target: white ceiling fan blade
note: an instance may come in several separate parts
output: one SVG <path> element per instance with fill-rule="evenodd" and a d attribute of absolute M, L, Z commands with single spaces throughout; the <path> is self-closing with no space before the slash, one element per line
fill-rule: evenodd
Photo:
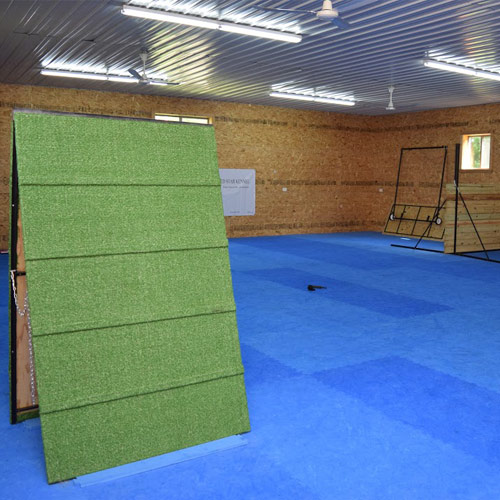
<path fill-rule="evenodd" d="M 139 81 L 143 79 L 142 78 L 141 76 L 135 69 L 131 68 L 127 70 L 131 75 L 139 80 Z"/>
<path fill-rule="evenodd" d="M 351 25 L 345 21 L 340 17 L 330 18 L 331 23 L 332 23 L 341 29 L 346 29 L 351 27 Z"/>

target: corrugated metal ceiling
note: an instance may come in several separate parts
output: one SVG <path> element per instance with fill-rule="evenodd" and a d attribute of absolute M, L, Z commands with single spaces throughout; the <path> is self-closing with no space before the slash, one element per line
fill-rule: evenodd
<path fill-rule="evenodd" d="M 322 5 L 320 1 L 279 0 L 235 1 L 157 0 L 133 0 L 126 2 L 111 0 L 0 0 L 0 82 L 202 98 L 374 115 L 387 113 L 388 85 L 395 84 L 394 98 L 397 111 L 412 111 L 500 101 L 500 82 L 440 71 L 422 66 L 422 59 L 428 55 L 500 71 L 499 37 L 500 29 L 500 3 L 496 0 L 377 0 L 353 4 L 346 0 L 332 2 L 352 28 L 344 30 L 310 16 L 257 10 L 255 5 L 316 10 Z M 293 44 L 223 32 L 127 17 L 120 13 L 122 3 L 169 8 L 174 11 L 299 33 L 303 35 L 302 43 Z M 128 68 L 142 69 L 139 54 L 142 47 L 149 49 L 148 74 L 180 81 L 183 85 L 166 87 L 59 78 L 40 75 L 43 66 L 60 69 L 82 67 L 92 70 L 107 68 L 111 72 L 126 72 Z M 268 95 L 274 85 L 288 91 L 309 90 L 356 98 L 358 104 L 351 108 L 273 98 Z"/>

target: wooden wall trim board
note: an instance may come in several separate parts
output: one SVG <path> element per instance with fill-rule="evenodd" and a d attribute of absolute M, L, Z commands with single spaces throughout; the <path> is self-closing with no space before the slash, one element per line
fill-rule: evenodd
<path fill-rule="evenodd" d="M 451 152 L 448 156 L 445 181 L 452 182 L 454 159 L 452 149 L 464 133 L 485 132 L 500 133 L 500 104 L 495 104 L 373 117 L 329 112 L 303 111 L 286 108 L 194 99 L 4 84 L 0 84 L 0 249 L 8 247 L 8 220 L 11 123 L 13 108 L 20 108 L 144 118 L 152 118 L 156 112 L 213 117 L 217 143 L 220 168 L 254 168 L 256 172 L 256 216 L 225 218 L 228 237 L 346 231 L 382 230 L 394 197 L 394 184 L 401 147 L 448 145 Z M 496 167 L 496 148 L 500 149 L 500 140 L 492 142 L 492 170 L 487 172 L 462 172 L 463 183 L 500 184 L 500 169 Z M 417 191 L 428 187 L 425 165 L 421 165 L 407 188 Z"/>

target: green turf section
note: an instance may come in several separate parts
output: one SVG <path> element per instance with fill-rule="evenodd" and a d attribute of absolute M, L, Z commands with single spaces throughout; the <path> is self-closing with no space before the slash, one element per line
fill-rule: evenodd
<path fill-rule="evenodd" d="M 242 405 L 241 396 L 244 392 L 243 376 L 239 375 L 155 393 L 142 395 L 76 409 L 42 415 L 42 428 L 48 475 L 52 482 L 72 477 L 76 470 L 84 470 L 88 473 L 190 446 L 236 434 L 248 429 L 248 418 L 246 406 Z"/>
<path fill-rule="evenodd" d="M 148 393 L 221 377 L 243 373 L 237 339 L 234 334 L 236 325 L 234 313 L 224 313 L 110 328 L 103 330 L 91 330 L 69 334 L 43 336 L 34 338 L 35 359 L 40 389 L 44 396 L 43 411 L 50 412 L 138 394 Z"/>
<path fill-rule="evenodd" d="M 220 188 L 215 186 L 176 187 L 162 186 L 67 186 L 64 190 L 57 186 L 23 186 L 22 209 L 30 214 L 30 225 L 25 229 L 27 244 L 26 251 L 32 259 L 87 255 L 103 255 L 132 252 L 144 252 L 147 242 L 147 251 L 227 246 L 225 226 L 219 223 L 222 210 Z M 47 239 L 47 233 L 58 235 L 56 239 Z M 37 209 L 42 205 L 47 208 L 43 212 Z M 47 228 L 45 233 L 39 231 L 39 227 Z"/>
<path fill-rule="evenodd" d="M 143 121 L 66 116 L 49 116 L 41 114 L 16 114 L 16 142 L 19 148 L 17 152 L 20 185 L 29 184 L 52 184 L 151 185 L 186 185 L 190 186 L 221 185 L 217 168 L 216 148 L 213 127 L 171 124 L 152 121 Z M 88 120 L 83 126 L 82 119 Z"/>
<path fill-rule="evenodd" d="M 96 257 L 41 260 L 33 261 L 26 259 L 27 279 L 29 290 L 31 316 L 34 324 L 33 336 L 37 336 L 55 333 L 127 324 L 235 310 L 229 267 L 228 253 L 226 248 L 159 252 Z"/>
<path fill-rule="evenodd" d="M 152 122 L 40 114 L 15 113 L 15 127 L 21 206 L 41 421 L 49 483 L 250 430 L 248 418 L 221 199 L 213 128 Z"/>

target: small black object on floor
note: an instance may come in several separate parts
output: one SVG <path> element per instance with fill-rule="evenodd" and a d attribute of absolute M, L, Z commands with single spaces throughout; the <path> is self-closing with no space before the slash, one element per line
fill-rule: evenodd
<path fill-rule="evenodd" d="M 313 285 L 309 284 L 307 287 L 308 290 L 311 291 L 315 291 L 317 289 L 326 289 L 326 287 L 318 285 Z"/>

